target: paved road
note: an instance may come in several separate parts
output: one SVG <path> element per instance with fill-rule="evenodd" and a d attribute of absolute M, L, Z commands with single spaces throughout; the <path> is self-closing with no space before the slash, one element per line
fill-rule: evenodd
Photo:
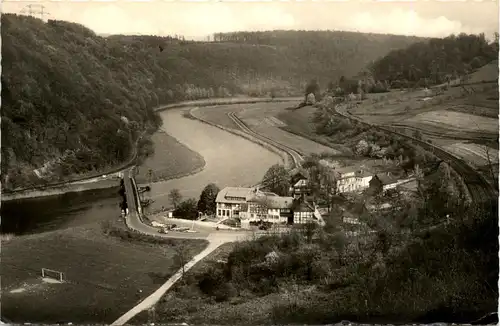
<path fill-rule="evenodd" d="M 199 228 L 201 232 L 195 233 L 171 232 L 167 234 L 162 234 L 158 233 L 158 228 L 147 225 L 142 222 L 137 211 L 137 206 L 136 199 L 134 195 L 134 187 L 131 178 L 133 167 L 124 172 L 124 183 L 129 212 L 126 218 L 128 227 L 139 232 L 157 237 L 170 238 L 201 239 L 206 239 L 209 243 L 207 247 L 184 266 L 177 271 L 174 275 L 157 290 L 110 325 L 123 325 L 139 313 L 150 308 L 156 304 L 161 298 L 182 276 L 183 270 L 186 272 L 196 264 L 211 253 L 221 245 L 228 242 L 242 241 L 247 239 L 252 236 L 252 232 L 246 231 L 234 231 L 212 230 L 207 227 Z M 191 224 L 191 221 L 185 221 L 185 224 Z M 179 220 L 175 222 L 181 224 Z"/>

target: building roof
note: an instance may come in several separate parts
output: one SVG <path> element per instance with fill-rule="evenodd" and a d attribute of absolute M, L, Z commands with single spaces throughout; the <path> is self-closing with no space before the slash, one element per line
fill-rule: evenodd
<path fill-rule="evenodd" d="M 306 187 L 308 183 L 307 182 L 306 180 L 302 179 L 298 181 L 294 184 L 294 187 Z"/>
<path fill-rule="evenodd" d="M 273 196 L 267 196 L 263 194 L 265 193 L 257 193 L 259 194 L 255 194 L 250 198 L 247 200 L 250 202 L 265 202 L 268 208 L 273 209 L 280 209 L 291 208 L 293 203 L 293 197 L 286 197 L 278 196 L 275 194 L 271 195 Z"/>
<path fill-rule="evenodd" d="M 275 196 L 268 198 L 268 206 L 269 208 L 278 209 L 288 209 L 292 208 L 293 202 L 293 197 L 286 197 Z"/>
<path fill-rule="evenodd" d="M 386 185 L 391 184 L 397 182 L 397 178 L 387 173 L 382 173 L 384 174 L 378 174 L 376 175 L 378 179 L 382 182 L 383 185 Z"/>
<path fill-rule="evenodd" d="M 226 187 L 219 191 L 216 198 L 216 202 L 218 202 L 235 201 L 226 199 L 226 197 L 238 197 L 245 198 L 245 201 L 252 197 L 253 196 L 256 189 L 255 188 L 233 187 Z"/>
<path fill-rule="evenodd" d="M 294 212 L 314 212 L 315 210 L 315 209 L 312 204 L 304 200 L 295 200 L 293 203 L 292 207 Z"/>
<path fill-rule="evenodd" d="M 307 179 L 308 177 L 309 179 L 309 175 L 308 171 L 302 168 L 295 168 L 290 171 L 290 176 L 291 174 L 292 178 L 295 178 L 299 176 L 302 176 Z"/>

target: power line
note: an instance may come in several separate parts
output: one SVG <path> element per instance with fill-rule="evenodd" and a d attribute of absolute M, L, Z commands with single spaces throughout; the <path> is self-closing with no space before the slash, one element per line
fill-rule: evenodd
<path fill-rule="evenodd" d="M 29 4 L 21 10 L 20 14 L 26 14 L 33 17 L 39 18 L 43 20 L 46 15 L 48 16 L 51 14 L 45 10 L 45 6 L 38 4 Z"/>

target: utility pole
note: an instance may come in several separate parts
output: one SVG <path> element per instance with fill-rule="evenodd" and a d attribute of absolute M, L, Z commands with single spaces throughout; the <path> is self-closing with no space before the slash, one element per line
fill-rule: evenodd
<path fill-rule="evenodd" d="M 45 6 L 37 4 L 29 4 L 21 10 L 20 14 L 26 14 L 30 16 L 39 18 L 42 20 L 44 20 L 45 15 L 50 15 L 50 13 L 46 11 L 45 10 Z M 36 16 L 39 15 L 39 17 Z"/>

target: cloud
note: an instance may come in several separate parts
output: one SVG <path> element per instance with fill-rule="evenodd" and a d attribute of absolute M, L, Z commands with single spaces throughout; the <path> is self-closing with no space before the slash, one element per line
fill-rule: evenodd
<path fill-rule="evenodd" d="M 91 8 L 84 11 L 80 21 L 84 25 L 92 29 L 97 33 L 118 34 L 137 34 L 150 35 L 159 34 L 158 28 L 156 28 L 149 22 L 143 19 L 139 19 L 130 15 L 124 9 L 112 4 L 108 4 Z"/>
<path fill-rule="evenodd" d="M 349 20 L 342 25 L 347 29 L 352 30 L 356 30 L 363 32 L 384 33 L 406 35 L 412 35 L 432 37 L 444 37 L 454 33 L 458 33 L 462 32 L 469 33 L 480 33 L 481 31 L 477 29 L 462 25 L 459 21 L 449 19 L 444 16 L 440 16 L 436 18 L 424 18 L 420 16 L 413 10 L 407 10 L 398 9 L 385 13 L 373 14 L 369 12 L 363 12 L 355 13 Z"/>

